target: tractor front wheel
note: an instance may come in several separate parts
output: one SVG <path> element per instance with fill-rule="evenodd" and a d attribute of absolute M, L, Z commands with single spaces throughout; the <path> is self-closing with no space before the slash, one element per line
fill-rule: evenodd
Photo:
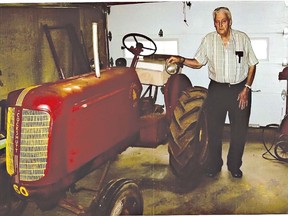
<path fill-rule="evenodd" d="M 21 215 L 21 214 L 24 210 L 27 204 L 28 203 L 20 199 L 15 195 L 14 191 L 12 191 L 10 182 L 10 178 L 6 170 L 6 164 L 5 162 L 0 164 L 0 215 L 12 216 L 17 215 Z"/>
<path fill-rule="evenodd" d="M 117 180 L 113 180 L 108 183 L 103 189 L 100 193 L 99 198 L 92 203 L 90 209 L 91 215 L 105 215 L 109 216 L 128 215 L 143 215 L 143 198 L 141 193 L 136 183 L 131 180 L 127 179 L 119 179 Z"/>

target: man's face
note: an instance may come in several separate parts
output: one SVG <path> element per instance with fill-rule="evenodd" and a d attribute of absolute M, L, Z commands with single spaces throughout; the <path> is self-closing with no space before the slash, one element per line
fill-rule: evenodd
<path fill-rule="evenodd" d="M 231 22 L 227 16 L 224 12 L 219 11 L 216 15 L 214 21 L 214 25 L 218 34 L 221 36 L 225 36 L 224 37 L 228 35 L 230 30 Z"/>

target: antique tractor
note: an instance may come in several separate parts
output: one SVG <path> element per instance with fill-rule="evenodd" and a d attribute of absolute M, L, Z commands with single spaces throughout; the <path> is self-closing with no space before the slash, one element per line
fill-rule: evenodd
<path fill-rule="evenodd" d="M 6 155 L 7 171 L 12 178 L 12 186 L 15 193 L 23 200 L 32 200 L 43 210 L 52 208 L 62 200 L 67 190 L 73 186 L 77 181 L 104 164 L 109 164 L 111 160 L 130 146 L 156 146 L 166 141 L 167 137 L 169 142 L 170 164 L 174 174 L 180 178 L 185 179 L 198 175 L 206 161 L 207 151 L 207 138 L 206 119 L 204 106 L 207 93 L 206 89 L 201 87 L 193 87 L 188 78 L 183 74 L 174 73 L 162 87 L 165 100 L 165 112 L 163 106 L 156 105 L 154 100 L 142 93 L 143 88 L 136 71 L 136 67 L 139 57 L 143 51 L 148 51 L 150 56 L 156 52 L 156 45 L 151 39 L 143 35 L 135 33 L 126 35 L 123 39 L 123 46 L 135 54 L 130 67 L 111 67 L 101 70 L 101 77 L 96 77 L 93 71 L 88 73 L 53 82 L 14 91 L 8 95 L 8 109 Z M 139 188 L 133 179 L 117 179 L 111 181 L 103 187 L 104 177 L 109 169 L 105 169 L 101 183 L 102 190 L 97 193 L 87 209 L 75 207 L 74 212 L 78 214 L 97 215 L 143 215 L 143 199 Z M 179 68 L 177 65 L 166 65 L 167 72 L 177 72 Z M 129 48 L 125 42 L 130 39 L 135 40 L 135 46 Z M 143 46 L 142 39 L 151 42 L 151 47 Z M 151 132 L 151 137 L 142 135 Z"/>

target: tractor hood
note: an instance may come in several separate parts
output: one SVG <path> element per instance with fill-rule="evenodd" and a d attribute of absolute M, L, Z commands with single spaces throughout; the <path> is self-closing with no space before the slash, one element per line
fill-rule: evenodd
<path fill-rule="evenodd" d="M 101 71 L 101 78 L 97 78 L 94 72 L 88 74 L 77 76 L 51 83 L 46 83 L 41 85 L 29 87 L 24 89 L 14 91 L 8 94 L 8 102 L 9 106 L 20 106 L 24 108 L 41 110 L 50 112 L 54 112 L 61 107 L 68 105 L 73 109 L 77 104 L 82 103 L 89 98 L 99 98 L 112 93 L 123 86 L 131 86 L 131 83 L 136 83 L 139 93 L 141 90 L 141 86 L 139 80 L 136 75 L 135 69 L 131 68 L 108 68 Z"/>

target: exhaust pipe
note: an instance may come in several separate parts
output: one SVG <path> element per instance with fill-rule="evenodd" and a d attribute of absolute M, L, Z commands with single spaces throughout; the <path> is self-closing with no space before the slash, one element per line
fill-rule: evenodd
<path fill-rule="evenodd" d="M 100 78 L 100 65 L 99 61 L 98 44 L 98 40 L 97 23 L 92 23 L 92 29 L 93 45 L 93 51 L 94 61 L 95 73 L 97 78 Z"/>

